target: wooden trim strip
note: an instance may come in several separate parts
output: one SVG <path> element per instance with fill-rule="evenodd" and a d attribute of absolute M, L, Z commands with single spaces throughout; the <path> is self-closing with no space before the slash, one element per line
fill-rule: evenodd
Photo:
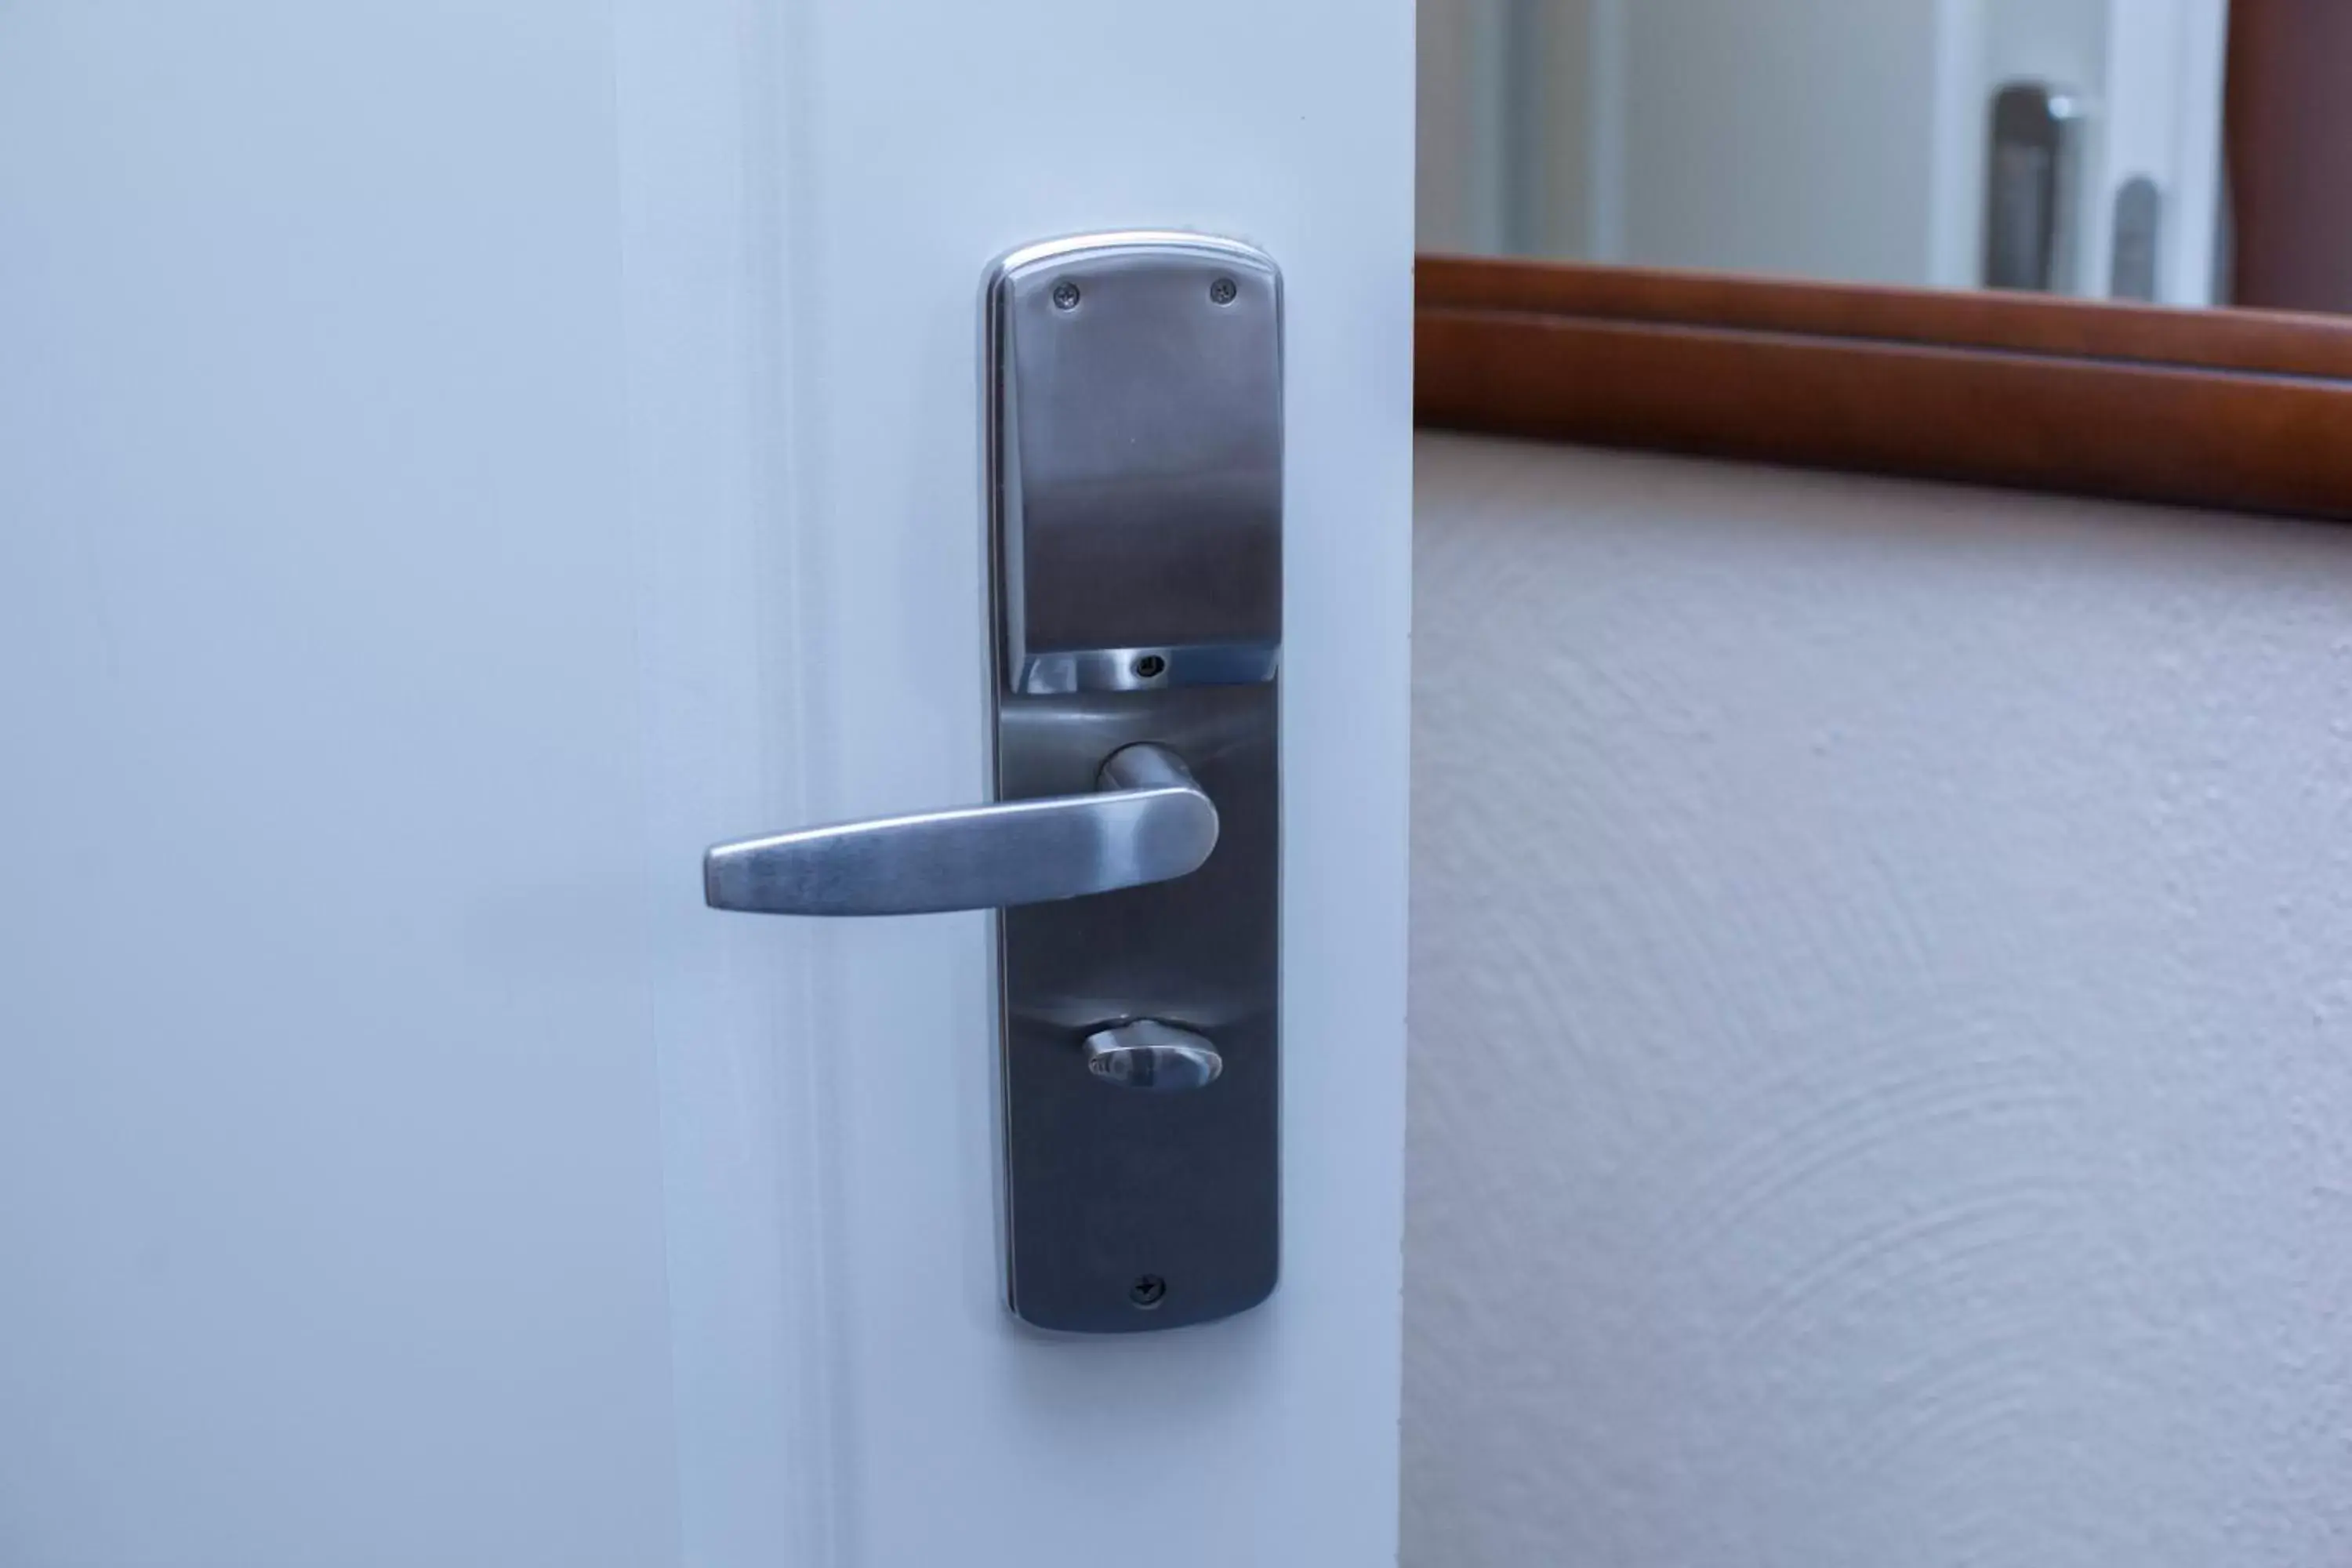
<path fill-rule="evenodd" d="M 1416 341 L 1416 419 L 1424 426 L 2179 504 L 2352 521 L 2352 323 L 2229 311 L 2185 312 L 2021 298 L 1838 288 L 1589 268 L 1423 258 Z"/>
<path fill-rule="evenodd" d="M 2352 319 L 2256 310 L 2196 310 L 1988 291 L 1910 289 L 1651 269 L 1425 255 L 1416 264 L 1417 305 L 1735 328 L 2268 373 L 2352 378 Z"/>

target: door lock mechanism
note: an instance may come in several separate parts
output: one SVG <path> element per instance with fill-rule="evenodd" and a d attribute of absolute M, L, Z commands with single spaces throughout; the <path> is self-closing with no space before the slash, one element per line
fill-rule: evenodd
<path fill-rule="evenodd" d="M 986 289 L 988 510 L 992 542 L 994 798 L 985 805 L 814 827 L 713 847 L 705 858 L 705 899 L 715 909 L 811 916 L 994 910 L 1007 1300 L 1019 1318 L 1045 1329 L 1117 1332 L 1175 1327 L 1245 1310 L 1274 1289 L 1279 1260 L 1279 695 L 1283 448 L 1279 271 L 1262 251 L 1233 240 L 1174 232 L 1127 232 L 1049 242 L 1017 250 L 994 266 Z"/>

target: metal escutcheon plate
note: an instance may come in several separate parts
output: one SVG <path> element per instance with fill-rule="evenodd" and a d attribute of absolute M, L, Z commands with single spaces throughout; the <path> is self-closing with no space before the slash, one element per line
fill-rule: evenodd
<path fill-rule="evenodd" d="M 1014 252 L 994 269 L 987 292 L 992 526 L 995 568 L 997 799 L 1010 801 L 1083 794 L 1121 747 L 1149 742 L 1178 755 L 1216 807 L 1219 837 L 1201 869 L 1171 881 L 1003 910 L 997 918 L 1002 1015 L 1002 1131 L 1008 1302 L 1020 1319 L 1044 1329 L 1100 1332 L 1159 1330 L 1220 1318 L 1256 1305 L 1275 1289 L 1279 1264 L 1279 714 L 1282 458 L 1279 274 L 1263 252 L 1233 241 L 1174 233 L 1129 233 L 1055 242 Z"/>

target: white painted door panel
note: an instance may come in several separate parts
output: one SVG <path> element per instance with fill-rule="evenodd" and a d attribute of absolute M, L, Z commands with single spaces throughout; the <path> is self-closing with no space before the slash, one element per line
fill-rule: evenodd
<path fill-rule="evenodd" d="M 1407 6 L 929 5 L 247 4 L 25 5 L 0 10 L 0 784 L 12 847 L 0 970 L 0 1561 L 36 1563 L 1378 1563 L 1392 1556 L 1402 1028 L 1412 68 Z M 1103 1343 L 1026 1333 L 1000 1305 L 984 917 L 826 924 L 709 914 L 696 858 L 716 837 L 982 795 L 985 704 L 976 313 L 983 264 L 1031 237 L 1138 223 L 1232 231 L 1270 249 L 1288 284 L 1286 1280 L 1267 1307 L 1213 1328 Z"/>
<path fill-rule="evenodd" d="M 623 480 L 610 41 L 602 19 L 565 5 L 511 0 L 482 14 L 404 3 L 321 6 L 13 5 L 0 12 L 0 720 L 9 739 L 0 793 L 10 849 L 0 949 L 0 1560 L 17 1563 L 669 1560 L 674 1521 L 656 1084 L 645 1021 L 674 920 L 641 854 L 649 782 L 635 643 L 641 589 Z"/>

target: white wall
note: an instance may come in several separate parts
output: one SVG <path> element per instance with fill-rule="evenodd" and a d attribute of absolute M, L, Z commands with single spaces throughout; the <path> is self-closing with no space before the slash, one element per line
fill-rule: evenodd
<path fill-rule="evenodd" d="M 2352 1552 L 2352 534 L 2283 522 L 1452 438 L 1420 446 L 1403 1561 L 1410 1568 L 2010 1563 L 2202 1567 L 2343 1563 Z"/>

